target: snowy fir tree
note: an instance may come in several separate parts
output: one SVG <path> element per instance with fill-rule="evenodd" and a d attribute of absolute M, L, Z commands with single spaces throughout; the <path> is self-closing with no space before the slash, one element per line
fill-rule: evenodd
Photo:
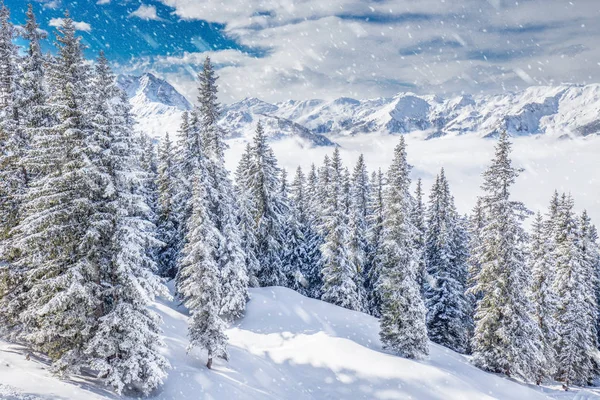
<path fill-rule="evenodd" d="M 21 123 L 21 113 L 20 100 L 22 96 L 20 87 L 18 49 L 14 42 L 16 31 L 15 27 L 10 20 L 10 11 L 4 4 L 0 2 L 0 259 L 9 258 L 10 241 L 11 231 L 19 221 L 19 211 L 21 198 L 27 185 L 27 177 L 23 163 L 24 152 L 28 145 L 24 128 Z"/>
<path fill-rule="evenodd" d="M 198 134 L 201 141 L 202 151 L 202 157 L 206 159 L 206 169 L 211 186 L 208 192 L 211 201 L 210 206 L 211 217 L 220 233 L 219 237 L 220 241 L 217 253 L 217 262 L 223 280 L 221 313 L 228 319 L 240 318 L 244 311 L 247 299 L 248 276 L 246 270 L 236 209 L 234 188 L 225 166 L 224 153 L 226 146 L 224 139 L 224 133 L 217 124 L 220 113 L 220 106 L 217 100 L 217 77 L 209 57 L 204 62 L 202 71 L 198 75 L 199 88 L 198 105 L 196 113 L 198 120 Z M 192 123 L 192 129 L 196 124 Z"/>
<path fill-rule="evenodd" d="M 411 168 L 407 161 L 405 140 L 402 136 L 394 152 L 394 158 L 388 173 L 388 184 L 385 193 L 381 270 L 376 288 L 380 293 L 381 302 L 380 335 L 384 348 L 404 357 L 411 358 L 422 358 L 429 354 L 426 322 L 426 311 L 417 282 L 418 253 L 414 247 L 414 237 L 417 233 L 410 216 L 413 200 L 409 192 L 410 182 L 409 172 Z"/>
<path fill-rule="evenodd" d="M 258 275 L 260 269 L 257 257 L 257 243 L 256 232 L 254 200 L 251 189 L 252 189 L 249 172 L 250 162 L 253 154 L 251 144 L 247 143 L 245 151 L 242 155 L 236 171 L 236 175 L 235 179 L 236 183 L 235 187 L 238 207 L 238 221 L 241 238 L 242 247 L 245 257 L 245 265 L 249 280 L 249 286 L 254 287 L 259 287 Z"/>
<path fill-rule="evenodd" d="M 368 308 L 368 303 L 365 285 L 366 275 L 367 260 L 369 252 L 368 230 L 370 185 L 367 169 L 362 153 L 355 166 L 349 183 L 350 193 L 350 235 L 349 239 L 350 243 L 350 262 L 354 265 L 355 273 L 355 283 L 357 287 L 358 295 L 361 306 L 360 310 L 365 312 Z"/>
<path fill-rule="evenodd" d="M 321 299 L 339 306 L 354 310 L 361 310 L 362 306 L 358 288 L 356 284 L 356 269 L 350 259 L 349 239 L 350 235 L 345 192 L 346 180 L 339 149 L 335 148 L 331 162 L 328 166 L 327 160 L 323 168 L 327 171 L 328 185 L 324 188 L 326 201 L 323 205 L 322 216 L 322 230 L 325 234 L 323 246 L 321 246 L 323 287 Z"/>
<path fill-rule="evenodd" d="M 507 134 L 503 131 L 495 148 L 495 155 L 490 165 L 484 173 L 482 204 L 486 212 L 486 221 L 481 233 L 481 241 L 480 248 L 474 250 L 479 257 L 477 261 L 481 268 L 475 278 L 476 284 L 470 289 L 472 293 L 481 293 L 481 298 L 477 303 L 475 318 L 475 329 L 472 343 L 473 363 L 482 369 L 512 376 L 518 376 L 531 380 L 537 377 L 540 366 L 541 352 L 538 340 L 540 330 L 532 317 L 533 308 L 528 296 L 529 284 L 529 274 L 526 264 L 525 246 L 527 238 L 521 223 L 528 213 L 523 204 L 510 199 L 510 188 L 514 183 L 519 174 L 519 170 L 513 166 L 510 158 L 511 144 Z"/>
<path fill-rule="evenodd" d="M 308 289 L 307 296 L 315 298 L 320 298 L 323 284 L 321 273 L 322 268 L 321 263 L 322 257 L 320 248 L 323 243 L 323 238 L 319 232 L 321 207 L 318 194 L 319 180 L 315 164 L 311 164 L 310 170 L 307 176 L 306 187 L 304 194 L 306 226 L 305 239 L 307 243 L 308 259 L 310 260 L 309 269 L 303 273 L 308 285 Z M 297 184 L 293 191 L 293 199 L 299 199 L 299 189 Z M 301 207 L 301 203 L 296 203 L 297 207 Z"/>
<path fill-rule="evenodd" d="M 177 166 L 172 142 L 168 134 L 158 147 L 158 163 L 157 186 L 158 195 L 157 216 L 157 238 L 163 243 L 157 254 L 157 260 L 160 273 L 162 276 L 173 277 L 176 275 L 176 266 L 178 258 L 178 251 L 180 248 L 180 241 L 178 236 L 179 228 L 179 220 L 175 200 L 178 186 Z"/>
<path fill-rule="evenodd" d="M 371 188 L 369 202 L 369 229 L 367 233 L 369 244 L 370 253 L 368 255 L 365 284 L 367 292 L 368 308 L 370 314 L 376 317 L 380 317 L 381 305 L 381 300 L 380 293 L 377 289 L 377 284 L 381 275 L 382 259 L 383 230 L 384 226 L 384 174 L 380 168 L 377 172 L 373 172 L 371 180 Z"/>
<path fill-rule="evenodd" d="M 103 148 L 101 166 L 106 180 L 105 211 L 109 214 L 112 224 L 110 243 L 107 249 L 109 256 L 100 267 L 99 274 L 102 290 L 99 294 L 101 314 L 95 332 L 84 350 L 91 366 L 118 393 L 129 390 L 148 394 L 161 384 L 166 375 L 168 363 L 158 350 L 162 342 L 160 336 L 160 319 L 157 314 L 147 308 L 156 294 L 167 294 L 156 274 L 157 270 L 154 260 L 150 257 L 149 246 L 156 245 L 154 237 L 155 226 L 149 219 L 152 215 L 144 194 L 144 174 L 139 163 L 139 154 L 133 132 L 127 99 L 120 93 L 105 57 L 101 54 L 96 64 L 92 88 L 95 94 L 92 106 L 92 128 Z"/>
<path fill-rule="evenodd" d="M 591 311 L 590 306 L 597 310 L 594 286 L 596 282 L 593 278 L 597 271 L 590 271 L 592 267 L 586 258 L 586 231 L 587 227 L 580 224 L 573 212 L 573 201 L 570 196 L 562 195 L 556 211 L 554 250 L 552 254 L 556 264 L 556 274 L 553 287 L 558 298 L 555 318 L 557 335 L 555 343 L 557 368 L 556 377 L 567 388 L 571 385 L 582 385 L 589 384 L 594 375 L 594 354 L 597 349 L 597 335 L 595 327 L 595 313 Z"/>
<path fill-rule="evenodd" d="M 466 247 L 466 243 L 461 243 L 467 237 L 460 235 L 460 219 L 454 207 L 454 200 L 450 192 L 448 183 L 443 168 L 432 187 L 427 214 L 427 231 L 425 237 L 425 261 L 427 273 L 430 278 L 426 286 L 427 326 L 430 340 L 450 348 L 458 352 L 465 353 L 468 347 L 470 322 L 470 304 L 465 295 L 467 274 L 466 257 L 459 252 Z"/>
<path fill-rule="evenodd" d="M 414 200 L 414 204 L 411 213 L 412 222 L 416 229 L 415 242 L 415 248 L 419 253 L 419 266 L 417 270 L 417 279 L 422 295 L 424 295 L 425 290 L 425 286 L 428 280 L 427 270 L 425 263 L 425 236 L 426 232 L 425 221 L 425 209 L 423 201 L 423 191 L 421 179 L 418 179 L 415 191 Z"/>
<path fill-rule="evenodd" d="M 315 242 L 315 233 L 310 221 L 309 216 L 308 205 L 306 197 L 306 179 L 301 168 L 298 168 L 291 186 L 290 210 L 286 232 L 285 242 L 286 244 L 286 251 L 283 259 L 284 267 L 288 281 L 287 286 L 309 297 L 312 291 L 311 285 L 316 283 L 310 278 L 320 272 L 316 269 L 319 265 L 319 255 L 314 252 Z"/>
<path fill-rule="evenodd" d="M 546 222 L 538 211 L 533 222 L 529 245 L 529 267 L 532 278 L 531 294 L 534 310 L 534 318 L 540 330 L 540 343 L 543 354 L 543 364 L 540 370 L 541 374 L 536 379 L 538 384 L 547 378 L 553 376 L 555 367 L 556 354 L 554 346 L 557 338 L 555 317 L 557 302 L 557 297 L 553 287 L 555 276 L 555 265 L 552 256 L 551 242 L 546 233 Z"/>
<path fill-rule="evenodd" d="M 178 291 L 191 315 L 188 331 L 190 341 L 188 351 L 195 347 L 206 349 L 208 353 L 207 368 L 212 368 L 213 358 L 221 358 L 227 360 L 227 337 L 224 331 L 227 325 L 222 316 L 223 292 L 223 279 L 219 264 L 219 248 L 222 241 L 221 234 L 210 215 L 211 200 L 207 193 L 210 183 L 202 176 L 205 171 L 199 170 L 196 175 L 192 200 L 193 205 L 189 231 L 186 235 L 186 243 L 182 251 L 177 281 Z"/>
<path fill-rule="evenodd" d="M 34 139 L 29 157 L 47 172 L 42 178 L 32 183 L 25 197 L 23 208 L 24 217 L 17 228 L 17 242 L 22 254 L 16 265 L 22 270 L 28 283 L 26 288 L 16 301 L 22 309 L 19 317 L 23 338 L 35 349 L 50 355 L 57 370 L 77 369 L 84 359 L 82 353 L 94 330 L 101 305 L 96 294 L 100 291 L 99 274 L 100 265 L 106 258 L 106 246 L 110 231 L 110 219 L 103 211 L 105 190 L 103 171 L 98 152 L 101 145 L 92 130 L 87 116 L 89 72 L 82 57 L 80 38 L 76 37 L 74 24 L 67 13 L 59 30 L 57 58 L 51 72 L 52 91 L 49 101 L 56 122 L 48 131 Z"/>
<path fill-rule="evenodd" d="M 468 273 L 468 279 L 469 295 L 474 309 L 477 301 L 481 299 L 482 293 L 477 290 L 472 289 L 476 284 L 476 279 L 481 269 L 481 265 L 480 260 L 483 258 L 479 251 L 483 250 L 482 243 L 482 239 L 483 229 L 486 223 L 486 217 L 482 198 L 478 197 L 474 208 L 468 219 L 469 246 Z"/>
<path fill-rule="evenodd" d="M 256 245 L 256 257 L 259 268 L 256 277 L 260 286 L 284 286 L 287 280 L 283 267 L 284 247 L 287 206 L 281 192 L 281 172 L 274 154 L 268 143 L 262 125 L 258 122 L 249 155 L 246 181 L 248 194 L 251 200 L 248 204 L 252 207 L 250 214 L 254 222 L 254 226 Z"/>

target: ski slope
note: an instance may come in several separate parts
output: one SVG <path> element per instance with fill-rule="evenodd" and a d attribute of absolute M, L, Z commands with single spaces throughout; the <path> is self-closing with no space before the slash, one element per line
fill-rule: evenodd
<path fill-rule="evenodd" d="M 306 298 L 288 289 L 273 287 L 252 290 L 246 316 L 227 331 L 230 341 L 230 362 L 217 361 L 209 371 L 205 366 L 205 354 L 199 350 L 186 355 L 187 315 L 173 302 L 162 300 L 153 305 L 163 318 L 166 347 L 164 352 L 173 366 L 163 387 L 151 396 L 156 399 L 360 399 L 527 399 L 568 398 L 591 399 L 600 397 L 591 390 L 560 391 L 558 386 L 539 388 L 519 383 L 510 379 L 481 371 L 470 365 L 468 358 L 431 343 L 429 359 L 421 361 L 407 360 L 382 351 L 378 335 L 378 321 L 368 315 L 343 309 L 317 300 Z M 79 399 L 119 399 L 93 379 L 80 377 L 64 382 L 50 375 L 44 361 L 33 357 L 27 361 L 23 349 L 16 345 L 0 341 L 0 399 L 18 400 Z"/>

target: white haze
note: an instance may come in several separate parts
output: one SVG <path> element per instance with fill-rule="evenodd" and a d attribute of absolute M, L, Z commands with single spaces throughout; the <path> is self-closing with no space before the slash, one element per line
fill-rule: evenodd
<path fill-rule="evenodd" d="M 513 162 L 525 170 L 518 179 L 513 192 L 516 199 L 523 201 L 530 210 L 545 212 L 553 191 L 570 192 L 574 197 L 577 211 L 587 210 L 595 224 L 600 225 L 600 181 L 599 174 L 600 137 L 593 137 L 565 140 L 542 136 L 513 138 Z M 423 180 L 426 196 L 439 170 L 444 167 L 457 203 L 458 210 L 462 213 L 470 212 L 480 191 L 481 175 L 492 157 L 495 141 L 483 139 L 470 135 L 458 137 L 445 137 L 424 141 L 422 134 L 406 135 L 408 147 L 408 159 L 414 168 L 412 173 L 413 181 L 419 178 Z M 351 170 L 359 155 L 363 152 L 370 173 L 378 168 L 387 169 L 393 157 L 393 149 L 399 140 L 398 136 L 377 134 L 367 134 L 348 137 L 332 137 L 341 147 L 341 154 L 345 164 Z M 330 147 L 311 147 L 301 140 L 292 138 L 271 143 L 281 166 L 286 168 L 290 181 L 299 165 L 308 173 L 311 163 L 321 164 L 324 156 L 334 150 Z M 234 172 L 246 143 L 242 138 L 229 141 L 230 148 L 227 152 L 227 167 Z"/>

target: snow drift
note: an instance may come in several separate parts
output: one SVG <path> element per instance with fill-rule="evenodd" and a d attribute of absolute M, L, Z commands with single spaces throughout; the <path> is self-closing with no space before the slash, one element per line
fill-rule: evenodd
<path fill-rule="evenodd" d="M 304 297 L 288 289 L 272 287 L 250 290 L 251 297 L 245 317 L 228 330 L 230 362 L 217 361 L 209 371 L 204 367 L 206 354 L 198 350 L 187 355 L 187 315 L 174 302 L 158 301 L 154 307 L 162 316 L 166 347 L 164 352 L 173 367 L 164 385 L 150 397 L 158 399 L 404 399 L 543 399 L 555 395 L 563 397 L 565 393 L 556 389 L 531 387 L 503 377 L 481 371 L 469 364 L 468 358 L 431 343 L 429 359 L 414 362 L 382 351 L 378 335 L 378 321 L 370 316 Z M 22 348 L 0 341 L 0 399 L 119 399 L 91 378 L 75 377 L 67 382 L 51 377 L 44 360 L 33 357 L 28 361 Z M 575 392 L 566 395 L 594 396 L 591 392 Z"/>

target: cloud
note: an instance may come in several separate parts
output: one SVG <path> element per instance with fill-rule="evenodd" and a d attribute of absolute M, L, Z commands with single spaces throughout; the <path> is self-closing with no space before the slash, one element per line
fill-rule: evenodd
<path fill-rule="evenodd" d="M 159 21 L 163 20 L 157 15 L 157 10 L 155 6 L 151 5 L 147 5 L 141 4 L 139 8 L 131 13 L 128 17 L 136 17 L 147 21 L 150 20 Z"/>
<path fill-rule="evenodd" d="M 473 93 L 521 89 L 532 84 L 551 85 L 564 82 L 587 83 L 600 80 L 600 49 L 596 44 L 600 38 L 600 27 L 596 22 L 600 15 L 600 10 L 589 1 L 571 3 L 560 0 L 529 0 L 520 2 L 467 0 L 458 1 L 418 0 L 361 1 L 357 0 L 313 0 L 291 1 L 237 0 L 227 7 L 222 7 L 222 0 L 159 0 L 164 4 L 173 8 L 176 15 L 185 20 L 203 20 L 224 24 L 225 33 L 236 40 L 241 48 L 262 49 L 259 57 L 231 49 L 210 53 L 220 64 L 222 100 L 227 102 L 254 95 L 272 102 L 292 98 L 331 98 L 339 96 L 366 98 L 393 95 L 400 91 L 446 95 L 468 92 Z M 199 53 L 173 57 L 160 57 L 147 63 L 182 82 L 184 90 L 193 79 L 206 53 Z"/>
<path fill-rule="evenodd" d="M 85 32 L 89 32 L 93 29 L 92 28 L 90 24 L 85 22 L 80 22 L 74 21 L 74 25 L 76 30 Z M 55 27 L 59 27 L 62 26 L 64 19 L 62 18 L 52 18 L 49 22 L 49 26 Z"/>
<path fill-rule="evenodd" d="M 56 9 L 60 7 L 62 3 L 61 0 L 34 0 L 38 3 L 41 3 L 44 8 L 52 9 Z"/>

